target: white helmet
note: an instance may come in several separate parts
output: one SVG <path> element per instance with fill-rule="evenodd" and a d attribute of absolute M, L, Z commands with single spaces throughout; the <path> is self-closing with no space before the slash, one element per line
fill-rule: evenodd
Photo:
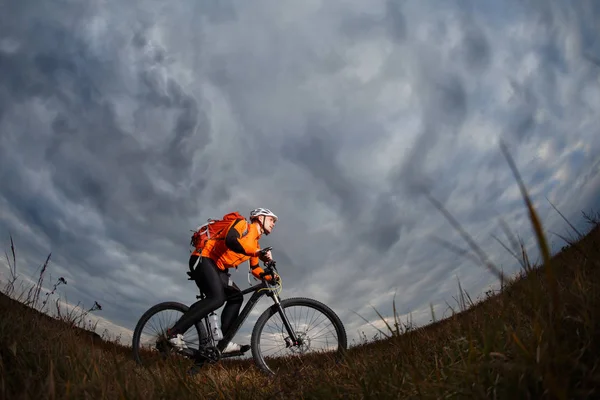
<path fill-rule="evenodd" d="M 264 208 L 256 208 L 250 212 L 250 218 L 251 220 L 258 217 L 259 216 L 269 216 L 273 217 L 276 222 L 278 218 L 273 212 L 268 209 Z"/>

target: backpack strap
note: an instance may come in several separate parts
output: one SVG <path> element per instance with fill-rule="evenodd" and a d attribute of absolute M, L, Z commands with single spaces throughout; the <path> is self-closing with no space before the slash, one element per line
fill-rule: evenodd
<path fill-rule="evenodd" d="M 229 227 L 228 231 L 236 226 L 240 221 L 245 220 L 243 219 L 236 219 L 236 221 Z M 244 234 L 248 233 L 247 232 L 247 226 L 245 232 Z"/>
<path fill-rule="evenodd" d="M 196 261 L 193 265 L 189 265 L 190 272 L 189 270 L 187 273 L 188 277 L 189 276 L 188 280 L 195 280 L 196 270 L 196 269 L 202 260 L 202 256 L 198 256 Z"/>
<path fill-rule="evenodd" d="M 240 237 L 244 237 L 248 234 L 249 228 L 248 220 L 247 222 L 245 219 L 245 218 L 242 220 L 246 221 L 246 227 L 244 231 L 241 235 Z"/>

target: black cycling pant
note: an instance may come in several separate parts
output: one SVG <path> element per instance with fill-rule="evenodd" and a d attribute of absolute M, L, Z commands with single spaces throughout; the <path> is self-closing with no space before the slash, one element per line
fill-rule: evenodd
<path fill-rule="evenodd" d="M 233 322 L 237 317 L 243 301 L 243 297 L 240 290 L 235 283 L 229 284 L 230 280 L 230 274 L 226 271 L 220 270 L 212 259 L 205 257 L 201 257 L 201 260 L 194 270 L 193 278 L 201 293 L 205 294 L 205 298 L 194 303 L 190 308 L 177 322 L 171 330 L 171 335 L 183 334 L 197 322 L 222 306 L 225 302 L 227 297 L 233 295 L 234 297 L 230 299 L 225 306 L 221 314 L 221 329 L 224 335 L 227 333 Z M 189 262 L 191 270 L 198 260 L 198 256 L 192 255 Z"/>

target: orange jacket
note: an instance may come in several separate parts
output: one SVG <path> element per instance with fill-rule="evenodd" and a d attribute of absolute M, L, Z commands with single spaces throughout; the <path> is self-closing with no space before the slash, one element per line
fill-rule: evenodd
<path fill-rule="evenodd" d="M 250 266 L 252 274 L 259 279 L 261 273 L 265 271 L 259 266 L 258 252 L 261 250 L 258 241 L 261 236 L 256 223 L 249 224 L 246 220 L 242 220 L 232 225 L 227 234 L 225 240 L 208 240 L 200 255 L 196 250 L 193 254 L 212 259 L 220 270 L 224 270 L 231 268 L 236 268 L 243 262 L 250 260 Z"/>

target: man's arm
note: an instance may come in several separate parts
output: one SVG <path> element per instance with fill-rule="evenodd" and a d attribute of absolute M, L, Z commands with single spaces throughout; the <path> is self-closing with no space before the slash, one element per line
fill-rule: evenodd
<path fill-rule="evenodd" d="M 258 264 L 258 260 L 260 260 L 256 257 L 252 257 L 250 263 L 251 272 L 257 279 L 261 279 L 261 274 L 265 272 L 264 271 L 262 267 Z M 264 277 L 269 283 L 272 279 L 272 276 L 270 274 Z M 255 259 L 257 264 L 253 264 L 253 259 Z M 276 279 L 278 279 L 277 274 L 276 275 Z"/>
<path fill-rule="evenodd" d="M 248 226 L 246 221 L 240 221 L 240 222 L 231 227 L 226 236 L 225 241 L 228 248 L 237 253 L 242 254 L 256 258 L 255 264 L 258 265 L 258 253 L 260 249 L 258 246 L 257 233 L 256 229 L 251 226 Z M 245 235 L 242 235 L 246 229 L 247 226 L 247 231 Z"/>
<path fill-rule="evenodd" d="M 264 270 L 260 267 L 259 262 L 259 258 L 257 257 L 253 257 L 249 260 L 250 262 L 250 268 L 252 275 L 258 279 L 261 279 L 260 274 L 264 272 Z"/>

